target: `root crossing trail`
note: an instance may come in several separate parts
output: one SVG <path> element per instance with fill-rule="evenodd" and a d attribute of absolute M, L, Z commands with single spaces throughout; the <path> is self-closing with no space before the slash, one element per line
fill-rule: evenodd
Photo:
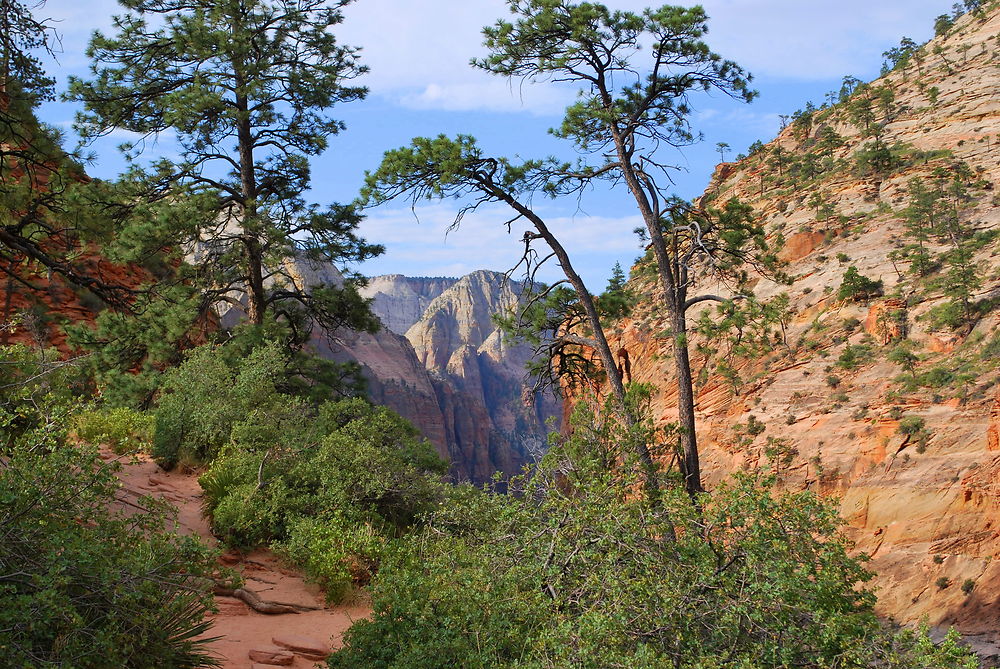
<path fill-rule="evenodd" d="M 369 616 L 371 609 L 366 601 L 328 607 L 319 588 L 306 582 L 301 573 L 284 565 L 269 551 L 259 550 L 248 554 L 227 552 L 220 558 L 223 564 L 240 572 L 245 580 L 243 592 L 216 590 L 217 614 L 211 615 L 214 625 L 207 635 L 222 637 L 210 646 L 225 669 L 266 669 L 273 666 L 304 668 L 313 667 L 332 649 L 339 647 L 343 634 L 354 621 Z M 129 456 L 120 457 L 106 451 L 102 457 L 121 460 L 122 466 L 120 473 L 125 499 L 149 495 L 167 500 L 178 508 L 177 529 L 183 533 L 197 536 L 210 545 L 218 545 L 201 510 L 202 493 L 195 474 L 163 471 L 148 456 L 140 455 L 137 463 Z M 279 614 L 266 614 L 255 611 L 248 603 L 260 609 L 287 611 Z"/>

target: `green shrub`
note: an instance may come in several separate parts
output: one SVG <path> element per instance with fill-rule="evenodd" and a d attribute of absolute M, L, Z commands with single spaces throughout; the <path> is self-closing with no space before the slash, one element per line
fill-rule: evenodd
<path fill-rule="evenodd" d="M 955 378 L 954 372 L 942 366 L 936 366 L 917 376 L 918 383 L 922 386 L 934 388 L 939 388 L 950 384 Z"/>
<path fill-rule="evenodd" d="M 299 517 L 293 522 L 288 532 L 288 539 L 276 545 L 278 552 L 294 562 L 302 566 L 308 576 L 323 587 L 329 601 L 341 601 L 355 585 L 368 585 L 391 542 L 385 527 L 346 518 L 341 510 L 325 513 L 321 518 Z"/>
<path fill-rule="evenodd" d="M 881 280 L 872 280 L 860 274 L 856 267 L 851 265 L 845 273 L 841 285 L 838 291 L 838 299 L 859 302 L 866 301 L 883 294 L 883 284 Z"/>
<path fill-rule="evenodd" d="M 233 437 L 234 429 L 241 430 L 243 438 L 260 446 L 282 438 L 284 427 L 282 419 L 290 414 L 299 420 L 303 413 L 304 401 L 279 395 L 275 385 L 283 376 L 285 357 L 275 344 L 258 347 L 234 368 L 229 365 L 215 346 L 202 346 L 190 352 L 183 363 L 165 373 L 158 405 L 155 411 L 155 429 L 153 443 L 153 456 L 162 467 L 169 469 L 183 460 L 198 464 L 210 461 Z M 260 420 L 263 415 L 273 416 L 276 420 Z"/>
<path fill-rule="evenodd" d="M 325 588 L 330 599 L 342 598 L 352 583 L 365 584 L 372 576 L 387 546 L 441 503 L 445 490 L 439 478 L 448 467 L 410 424 L 389 410 L 356 398 L 323 404 L 314 412 L 296 410 L 288 415 L 280 402 L 269 412 L 255 412 L 252 420 L 234 425 L 230 444 L 223 448 L 200 480 L 214 531 L 225 544 L 243 549 L 268 544 L 296 563 Z M 263 422 L 282 424 L 280 436 L 257 425 Z"/>
<path fill-rule="evenodd" d="M 935 581 L 935 585 L 940 589 L 945 589 L 951 586 L 952 582 L 948 577 L 942 576 Z"/>
<path fill-rule="evenodd" d="M 946 303 L 938 305 L 930 309 L 926 315 L 932 329 L 958 329 L 966 324 L 966 320 L 965 311 L 960 301 L 951 301 Z"/>
<path fill-rule="evenodd" d="M 374 616 L 350 627 L 343 647 L 328 660 L 329 667 L 697 667 L 701 669 L 841 666 L 850 669 L 873 667 L 964 669 L 974 666 L 952 636 L 938 649 L 923 632 L 886 632 L 873 612 L 874 595 L 861 586 L 869 577 L 839 534 L 836 508 L 811 492 L 778 494 L 766 480 L 743 475 L 715 488 L 696 512 L 680 486 L 667 486 L 653 503 L 635 493 L 642 469 L 630 446 L 645 428 L 576 410 L 572 435 L 552 448 L 530 478 L 511 481 L 516 495 L 467 494 L 460 503 L 442 506 L 429 519 L 429 525 L 388 556 L 372 585 Z M 615 473 L 608 472 L 607 461 L 616 462 Z M 701 531 L 687 531 L 695 522 Z"/>
<path fill-rule="evenodd" d="M 123 407 L 118 407 L 84 412 L 77 417 L 75 427 L 76 435 L 83 441 L 95 446 L 108 445 L 117 455 L 148 449 L 152 441 L 155 419 L 152 415 Z"/>
<path fill-rule="evenodd" d="M 899 433 L 904 435 L 911 436 L 917 435 L 924 431 L 925 427 L 925 420 L 923 417 L 912 415 L 908 415 L 901 418 L 899 423 L 898 430 Z"/>
<path fill-rule="evenodd" d="M 166 504 L 146 497 L 139 506 L 125 510 L 117 503 L 120 487 L 114 464 L 103 461 L 95 447 L 75 445 L 66 436 L 77 420 L 75 405 L 88 397 L 74 398 L 71 366 L 21 347 L 6 347 L 0 371 L 0 531 L 0 644 L 6 667 L 65 667 L 99 669 L 106 667 L 176 667 L 180 669 L 217 665 L 206 653 L 204 634 L 211 625 L 204 619 L 213 597 L 205 579 L 216 567 L 214 555 L 194 539 L 168 532 L 172 516 Z"/>
<path fill-rule="evenodd" d="M 870 346 L 862 345 L 847 345 L 838 358 L 836 365 L 846 370 L 854 370 L 864 363 L 869 361 L 872 351 Z"/>
<path fill-rule="evenodd" d="M 976 584 L 973 579 L 966 579 L 962 584 L 961 589 L 964 594 L 969 595 L 975 588 Z"/>

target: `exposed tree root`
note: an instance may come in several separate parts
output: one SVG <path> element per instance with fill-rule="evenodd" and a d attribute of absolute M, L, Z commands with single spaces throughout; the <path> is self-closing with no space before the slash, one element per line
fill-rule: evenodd
<path fill-rule="evenodd" d="M 306 611 L 320 610 L 320 607 L 305 606 L 297 604 L 272 601 L 263 599 L 256 593 L 244 588 L 232 589 L 216 584 L 212 592 L 217 596 L 223 596 L 235 598 L 242 601 L 255 611 L 259 613 L 275 615 L 280 614 L 296 614 Z"/>

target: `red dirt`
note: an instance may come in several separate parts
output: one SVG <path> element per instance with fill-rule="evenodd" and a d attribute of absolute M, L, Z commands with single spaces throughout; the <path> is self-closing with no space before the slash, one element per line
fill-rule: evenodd
<path fill-rule="evenodd" d="M 266 615 L 255 612 L 239 599 L 216 596 L 217 613 L 211 616 L 214 625 L 207 635 L 222 637 L 209 646 L 222 661 L 223 669 L 249 669 L 254 666 L 249 657 L 250 650 L 272 646 L 272 636 L 302 636 L 326 643 L 335 649 L 340 647 L 343 633 L 354 621 L 370 615 L 370 606 L 364 601 L 327 607 L 321 591 L 314 585 L 307 583 L 300 572 L 281 563 L 275 555 L 264 549 L 248 554 L 227 553 L 222 556 L 222 563 L 241 572 L 245 581 L 244 587 L 259 594 L 263 599 L 321 608 L 297 614 Z M 197 481 L 197 474 L 175 471 L 165 472 L 147 457 L 140 455 L 136 461 L 120 456 L 123 467 L 119 475 L 126 494 L 137 496 L 150 495 L 168 500 L 178 508 L 177 526 L 181 532 L 198 536 L 211 545 L 217 545 L 207 521 L 201 513 L 202 493 Z M 315 666 L 316 662 L 297 655 L 292 666 L 302 669 Z M 107 458 L 118 457 L 108 453 Z"/>

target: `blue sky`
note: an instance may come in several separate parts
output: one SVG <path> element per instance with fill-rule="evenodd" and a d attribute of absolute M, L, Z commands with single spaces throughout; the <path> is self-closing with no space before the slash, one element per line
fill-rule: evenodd
<path fill-rule="evenodd" d="M 482 54 L 480 28 L 507 14 L 504 0 L 360 0 L 346 9 L 346 20 L 337 30 L 342 43 L 362 46 L 362 58 L 372 71 L 362 81 L 371 89 L 368 99 L 333 111 L 348 124 L 345 132 L 332 140 L 330 150 L 313 160 L 313 200 L 321 203 L 354 199 L 366 171 L 376 168 L 384 151 L 404 145 L 414 136 L 461 133 L 475 135 L 488 152 L 524 158 L 566 153 L 567 148 L 545 132 L 557 123 L 572 91 L 503 80 L 469 68 L 468 59 Z M 677 194 L 689 198 L 702 192 L 719 157 L 715 145 L 726 141 L 736 154 L 754 141 L 774 138 L 781 114 L 790 114 L 810 100 L 818 102 L 848 74 L 867 80 L 877 76 L 884 51 L 906 36 L 922 42 L 931 36 L 934 17 L 950 10 L 951 2 L 939 0 L 703 0 L 710 17 L 708 43 L 717 52 L 752 71 L 760 96 L 752 105 L 738 104 L 720 95 L 695 97 L 694 124 L 706 141 L 667 157 L 682 168 L 675 176 Z M 451 202 L 433 203 L 414 210 L 403 201 L 370 210 L 361 230 L 369 239 L 387 245 L 387 254 L 359 268 L 367 274 L 458 275 L 480 268 L 504 270 L 518 258 L 520 231 L 508 236 L 502 225 L 507 213 L 498 207 L 469 214 L 458 231 L 444 235 L 456 209 Z M 627 267 L 640 247 L 631 231 L 641 222 L 629 207 L 625 192 L 593 192 L 578 200 L 539 202 L 539 208 L 563 237 L 586 281 L 599 289 L 617 260 Z M 93 29 L 106 30 L 119 7 L 111 0 L 50 0 L 40 12 L 58 19 L 64 50 L 52 68 L 62 86 L 69 74 L 87 76 L 85 46 Z M 94 176 L 113 177 L 123 166 L 111 139 L 94 146 L 98 159 L 89 169 Z M 71 104 L 53 103 L 42 108 L 43 119 L 68 128 L 75 110 Z M 615 9 L 640 10 L 648 4 L 637 0 L 609 0 L 606 4 Z M 171 152 L 171 142 L 165 141 L 148 151 Z M 554 278 L 559 270 L 554 265 L 547 277 Z"/>

